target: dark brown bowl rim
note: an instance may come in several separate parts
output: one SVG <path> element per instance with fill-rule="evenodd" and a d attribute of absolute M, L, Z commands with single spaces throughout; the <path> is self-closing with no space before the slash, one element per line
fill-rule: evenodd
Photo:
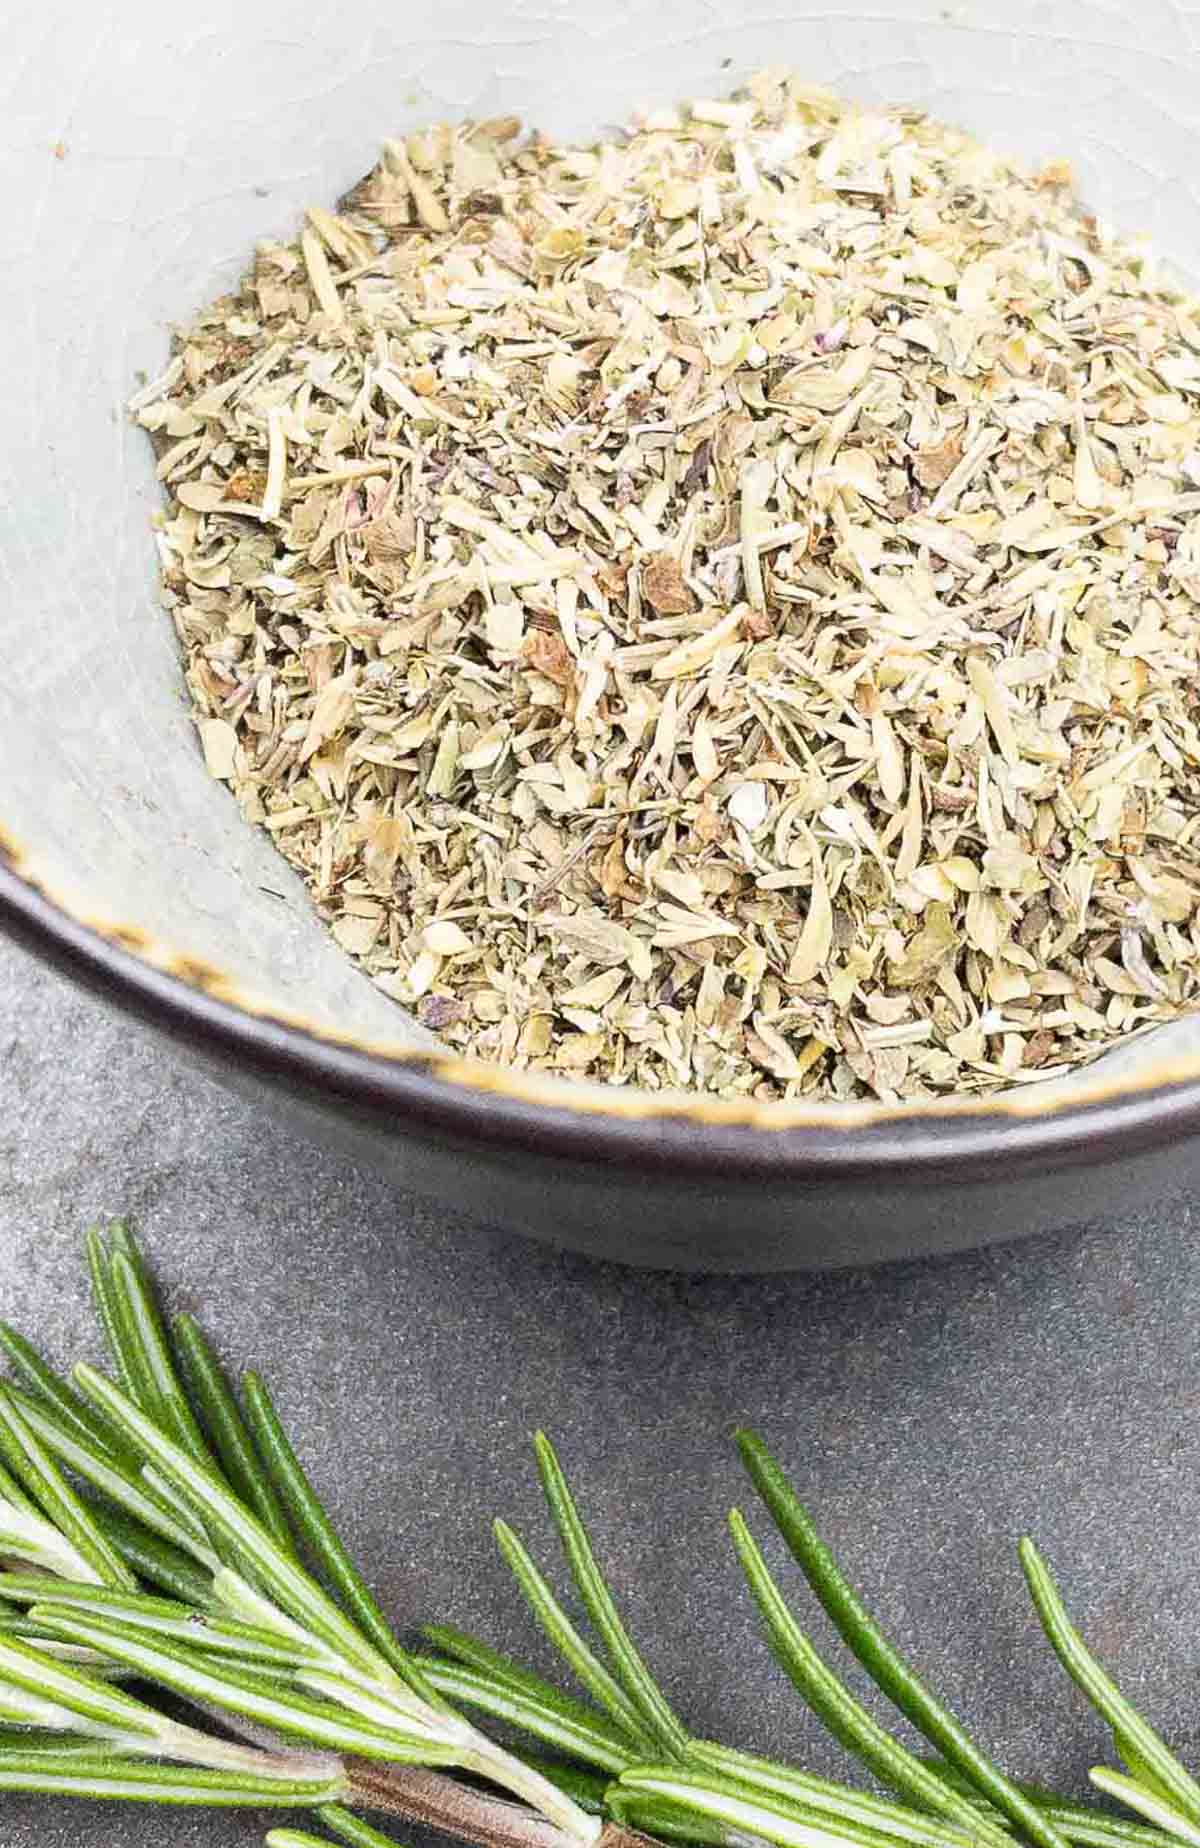
<path fill-rule="evenodd" d="M 698 1181 L 759 1181 L 798 1185 L 849 1181 L 911 1186 L 1002 1179 L 1132 1157 L 1200 1133 L 1200 1079 L 1190 1073 L 1145 1077 L 1123 1088 L 1116 1083 L 1095 1101 L 1036 1114 L 922 1112 L 865 1124 L 813 1124 L 774 1128 L 706 1120 L 680 1110 L 640 1117 L 564 1107 L 450 1080 L 434 1070 L 435 1056 L 397 1058 L 326 1038 L 300 1025 L 253 1013 L 161 969 L 76 917 L 0 857 L 0 928 L 45 962 L 214 1063 L 339 1106 L 385 1130 L 390 1126 L 426 1140 L 489 1152 Z"/>

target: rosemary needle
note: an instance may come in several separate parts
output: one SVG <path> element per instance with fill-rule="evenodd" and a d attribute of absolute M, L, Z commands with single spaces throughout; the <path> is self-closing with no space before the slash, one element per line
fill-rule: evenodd
<path fill-rule="evenodd" d="M 534 1437 L 534 1448 L 545 1494 L 558 1530 L 575 1585 L 595 1628 L 605 1644 L 618 1682 L 639 1714 L 646 1730 L 673 1756 L 686 1757 L 689 1736 L 651 1675 L 623 1624 L 605 1580 L 598 1567 L 589 1537 L 553 1447 L 542 1431 Z"/>
<path fill-rule="evenodd" d="M 133 1398 L 137 1392 L 137 1381 L 125 1347 L 125 1336 L 120 1322 L 114 1289 L 111 1281 L 108 1246 L 101 1228 L 94 1225 L 85 1235 L 85 1248 L 90 1276 L 93 1301 L 120 1385 Z"/>
<path fill-rule="evenodd" d="M 443 1624 L 427 1624 L 422 1626 L 422 1636 L 440 1653 L 493 1680 L 542 1699 L 562 1699 L 573 1705 L 581 1705 L 560 1694 L 553 1685 L 477 1638 L 454 1626 Z"/>
<path fill-rule="evenodd" d="M 596 1730 L 599 1735 L 628 1754 L 628 1742 L 621 1728 L 612 1720 L 585 1702 L 563 1692 L 544 1678 L 525 1669 L 477 1639 L 449 1625 L 427 1625 L 422 1628 L 425 1638 L 453 1660 L 440 1666 L 443 1671 L 461 1666 L 471 1671 L 478 1680 L 498 1690 L 529 1699 L 549 1709 L 569 1723 Z"/>
<path fill-rule="evenodd" d="M 93 1749 L 87 1753 L 69 1750 L 57 1752 L 0 1751 L 0 1791 L 21 1791 L 52 1795 L 139 1802 L 159 1805 L 214 1808 L 309 1807 L 340 1793 L 340 1779 L 297 1780 L 290 1786 L 281 1780 L 244 1773 L 236 1777 L 227 1771 L 147 1763 L 114 1754 L 102 1754 Z"/>
<path fill-rule="evenodd" d="M 653 1742 L 644 1725 L 642 1718 L 625 1692 L 585 1642 L 571 1622 L 517 1535 L 504 1521 L 493 1523 L 497 1544 L 533 1614 L 551 1642 L 564 1657 L 581 1683 L 617 1724 L 644 1751 L 653 1749 Z"/>
<path fill-rule="evenodd" d="M 952 1790 L 881 1727 L 830 1671 L 794 1620 L 739 1512 L 730 1515 L 730 1526 L 742 1566 L 762 1616 L 774 1654 L 799 1691 L 837 1739 L 862 1758 L 875 1775 L 917 1804 L 962 1826 L 996 1848 L 1010 1848 L 1009 1838 L 968 1800 Z"/>
<path fill-rule="evenodd" d="M 297 1458 L 265 1384 L 257 1374 L 248 1373 L 243 1380 L 246 1413 L 259 1449 L 268 1466 L 271 1478 L 298 1534 L 304 1539 L 358 1625 L 393 1668 L 409 1679 L 414 1673 L 412 1660 L 399 1646 L 378 1605 L 336 1531 Z"/>
<path fill-rule="evenodd" d="M 565 1714 L 560 1701 L 547 1702 L 475 1672 L 460 1664 L 445 1664 L 429 1658 L 419 1658 L 419 1666 L 428 1684 L 460 1705 L 477 1709 L 516 1726 L 573 1757 L 618 1774 L 634 1760 L 627 1741 L 598 1715 L 586 1714 L 586 1718 Z"/>
<path fill-rule="evenodd" d="M 266 1848 L 331 1848 L 328 1838 L 314 1835 L 308 1831 L 286 1827 L 270 1830 L 265 1838 Z"/>
<path fill-rule="evenodd" d="M 245 1421 L 217 1357 L 195 1317 L 184 1314 L 173 1319 L 172 1333 L 186 1385 L 231 1487 L 252 1507 L 266 1528 L 282 1546 L 293 1551 L 293 1538 L 271 1477 L 260 1462 Z"/>
<path fill-rule="evenodd" d="M 211 1469 L 214 1464 L 194 1414 L 178 1380 L 149 1276 L 143 1265 L 132 1258 L 127 1247 L 119 1245 L 109 1260 L 109 1282 L 128 1367 L 137 1384 L 136 1398 L 141 1405 L 183 1449 L 187 1450 L 202 1468 Z"/>
<path fill-rule="evenodd" d="M 1065 1848 L 1064 1838 L 973 1741 L 963 1727 L 934 1696 L 890 1642 L 846 1580 L 774 1457 L 756 1434 L 742 1429 L 735 1435 L 743 1463 L 797 1563 L 840 1636 L 879 1687 L 930 1742 L 973 1786 L 1040 1848 Z"/>
<path fill-rule="evenodd" d="M 92 1518 L 110 1544 L 141 1579 L 194 1606 L 202 1606 L 210 1595 L 211 1578 L 198 1568 L 186 1552 L 170 1543 L 116 1507 L 93 1503 L 91 1507 Z"/>
<path fill-rule="evenodd" d="M 63 1476 L 55 1462 L 24 1417 L 10 1388 L 0 1386 L 0 1449 L 10 1469 L 79 1554 L 99 1582 L 131 1589 L 136 1586 L 136 1578 L 97 1526 L 85 1504 Z"/>
<path fill-rule="evenodd" d="M 342 1806 L 324 1806 L 318 1813 L 321 1821 L 349 1848 L 398 1848 L 392 1837 L 387 1837 Z M 329 1843 L 319 1838 L 309 1837 L 302 1847 L 329 1848 Z M 278 1848 L 273 1842 L 270 1848 Z"/>
<path fill-rule="evenodd" d="M 1089 1774 L 1091 1782 L 1105 1794 L 1116 1798 L 1143 1815 L 1150 1821 L 1196 1848 L 1200 1848 L 1200 1829 L 1165 1799 L 1139 1779 L 1121 1774 L 1106 1767 L 1096 1767 Z"/>
<path fill-rule="evenodd" d="M 1097 1662 L 1070 1620 L 1047 1565 L 1032 1540 L 1025 1538 L 1020 1542 L 1019 1555 L 1029 1589 L 1046 1634 L 1064 1668 L 1113 1731 L 1120 1750 L 1126 1751 L 1153 1781 L 1167 1801 L 1180 1811 L 1193 1828 L 1200 1824 L 1200 1787 Z"/>
<path fill-rule="evenodd" d="M 97 1412 L 71 1390 L 45 1362 L 34 1347 L 16 1330 L 0 1322 L 0 1349 L 28 1393 L 57 1415 L 59 1421 L 83 1443 L 119 1453 L 119 1441 Z"/>
<path fill-rule="evenodd" d="M 341 1806 L 326 1806 L 319 1811 L 320 1819 L 350 1848 L 396 1848 L 390 1837 L 386 1837 Z"/>

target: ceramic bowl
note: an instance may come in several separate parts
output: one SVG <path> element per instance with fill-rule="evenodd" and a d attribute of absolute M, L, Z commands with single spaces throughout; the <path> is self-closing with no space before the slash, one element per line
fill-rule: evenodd
<path fill-rule="evenodd" d="M 157 605 L 150 517 L 158 501 L 148 444 L 121 409 L 138 378 L 163 367 L 171 322 L 231 283 L 259 238 L 289 233 L 307 201 L 331 201 L 373 163 L 381 137 L 447 117 L 515 113 L 554 132 L 580 136 L 623 121 L 636 106 L 725 89 L 761 64 L 787 62 L 866 101 L 917 103 L 1027 160 L 1068 155 L 1094 208 L 1186 266 L 1200 246 L 1200 68 L 1193 15 L 1166 0 L 947 0 L 818 0 L 485 0 L 359 0 L 353 7 L 313 8 L 294 0 L 190 0 L 184 9 L 128 0 L 110 11 L 50 0 L 9 20 L 4 61 L 5 339 L 0 345 L 0 506 L 0 912 L 9 929 L 42 956 L 169 1036 L 184 1054 L 314 1136 L 330 1137 L 463 1212 L 621 1261 L 707 1270 L 832 1265 L 966 1246 L 1123 1210 L 1195 1175 L 1200 1144 L 1200 1036 L 1186 1021 L 1116 1051 L 1068 1083 L 915 1109 L 766 1106 L 593 1088 L 470 1065 L 443 1051 L 347 961 L 317 920 L 298 881 L 204 769 L 188 714 L 174 634 Z"/>

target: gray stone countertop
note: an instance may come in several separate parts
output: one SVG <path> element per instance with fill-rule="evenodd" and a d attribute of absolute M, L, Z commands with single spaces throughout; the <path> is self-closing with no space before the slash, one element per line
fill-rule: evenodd
<path fill-rule="evenodd" d="M 1106 1750 L 1102 1729 L 1068 1686 L 1035 1629 L 1015 1561 L 1016 1536 L 1034 1531 L 1055 1565 L 1081 1624 L 1127 1687 L 1193 1764 L 1200 1755 L 1197 1350 L 1200 1291 L 1194 1203 L 1178 1198 L 1130 1222 L 943 1262 L 815 1277 L 711 1279 L 642 1274 L 585 1262 L 452 1219 L 320 1148 L 308 1146 L 185 1070 L 140 1028 L 110 1016 L 15 951 L 0 946 L 0 1308 L 62 1361 L 99 1351 L 84 1288 L 78 1235 L 94 1215 L 125 1210 L 136 1218 L 172 1303 L 199 1309 L 228 1360 L 265 1370 L 317 1482 L 399 1626 L 445 1618 L 545 1661 L 488 1536 L 493 1514 L 515 1520 L 543 1563 L 557 1567 L 528 1452 L 529 1431 L 544 1424 L 557 1440 L 634 1631 L 693 1728 L 831 1772 L 845 1762 L 768 1660 L 722 1530 L 726 1508 L 748 1498 L 727 1434 L 736 1421 L 754 1422 L 777 1448 L 846 1564 L 902 1644 L 1011 1771 L 1077 1787 Z M 0 1848 L 228 1848 L 261 1840 L 260 1818 L 135 1811 L 0 1797 Z M 807 1622 L 808 1599 L 797 1573 L 778 1562 Z"/>

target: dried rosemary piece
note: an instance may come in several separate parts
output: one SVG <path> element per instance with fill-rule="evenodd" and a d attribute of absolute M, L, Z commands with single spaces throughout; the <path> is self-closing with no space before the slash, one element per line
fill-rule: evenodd
<path fill-rule="evenodd" d="M 582 149 L 522 137 L 514 120 L 442 127 L 392 143 L 335 215 L 313 207 L 295 245 L 261 245 L 245 282 L 180 333 L 166 375 L 134 400 L 170 500 L 157 537 L 207 764 L 303 875 L 341 947 L 454 1048 L 523 1068 L 726 1095 L 921 1098 L 1046 1079 L 1176 1015 L 1197 999 L 1200 312 L 1080 207 L 1062 162 L 1029 177 L 967 136 L 910 110 L 866 111 L 775 70 L 734 97 L 647 116 L 622 139 Z"/>

